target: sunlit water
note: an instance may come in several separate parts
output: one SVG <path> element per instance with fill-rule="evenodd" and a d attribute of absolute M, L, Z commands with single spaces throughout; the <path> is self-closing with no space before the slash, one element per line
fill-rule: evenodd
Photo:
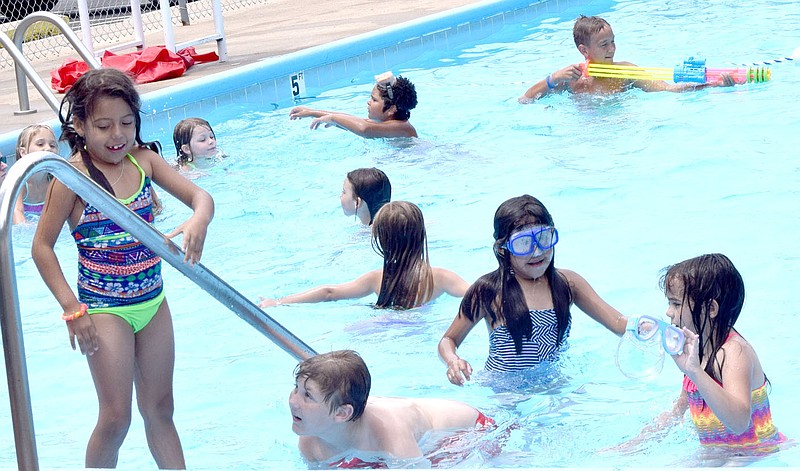
<path fill-rule="evenodd" d="M 588 279 L 601 296 L 624 313 L 662 316 L 666 303 L 656 284 L 661 267 L 707 252 L 724 252 L 744 275 L 748 298 L 737 328 L 753 344 L 772 383 L 771 398 L 774 422 L 789 438 L 800 436 L 800 415 L 791 398 L 797 391 L 800 351 L 792 330 L 799 317 L 793 303 L 798 278 L 796 240 L 800 202 L 796 139 L 800 126 L 798 65 L 775 65 L 772 83 L 681 94 L 629 92 L 610 97 L 553 96 L 523 107 L 515 99 L 542 76 L 581 58 L 572 43 L 571 28 L 576 14 L 601 14 L 616 30 L 617 59 L 655 67 L 671 67 L 691 55 L 703 55 L 715 68 L 785 56 L 800 45 L 800 11 L 792 1 L 706 2 L 682 1 L 619 1 L 609 10 L 571 11 L 562 16 L 511 26 L 481 42 L 392 67 L 416 83 L 420 103 L 411 116 L 421 138 L 395 141 L 364 140 L 337 129 L 308 130 L 309 120 L 289 121 L 287 107 L 270 112 L 234 105 L 204 117 L 214 124 L 220 144 L 232 157 L 195 181 L 215 196 L 216 212 L 204 251 L 204 264 L 252 300 L 291 293 L 320 284 L 343 282 L 380 266 L 380 257 L 371 250 L 368 231 L 341 213 L 338 196 L 345 173 L 359 167 L 378 166 L 391 178 L 394 198 L 417 202 L 426 216 L 431 264 L 452 269 L 471 281 L 497 266 L 491 251 L 492 215 L 501 201 L 527 192 L 541 199 L 553 214 L 562 238 L 556 250 L 556 266 L 573 269 Z M 668 358 L 661 374 L 651 381 L 630 380 L 614 365 L 618 339 L 574 308 L 570 347 L 560 362 L 534 374 L 492 377 L 482 371 L 489 345 L 485 326 L 476 327 L 459 351 L 479 372 L 464 389 L 449 385 L 436 354 L 437 343 L 457 311 L 459 300 L 445 297 L 423 308 L 406 312 L 373 311 L 371 297 L 355 301 L 277 307 L 267 312 L 319 352 L 345 348 L 358 349 L 372 370 L 374 395 L 457 398 L 471 403 L 505 425 L 515 424 L 499 457 L 474 452 L 459 465 L 479 467 L 690 466 L 720 465 L 720 458 L 703 453 L 690 420 L 630 453 L 603 451 L 631 437 L 679 396 L 681 374 Z M 189 467 L 247 469 L 305 466 L 298 453 L 287 405 L 295 361 L 172 268 L 165 265 L 166 291 L 175 321 L 177 356 L 175 377 L 176 419 Z M 94 390 L 83 356 L 70 350 L 58 306 L 40 278 L 28 253 L 34 227 L 15 229 L 14 244 L 39 455 L 42 467 L 79 467 L 98 411 Z M 373 71 L 364 71 L 303 104 L 365 116 Z M 120 468 L 154 468 L 137 414 L 121 452 Z M 800 466 L 800 454 L 795 446 L 766 457 L 730 458 L 730 465 Z M 0 408 L 0 467 L 16 467 L 9 410 Z M 56 248 L 68 280 L 75 280 L 75 245 L 65 231 Z M 166 196 L 167 209 L 155 225 L 166 233 L 188 216 L 188 210 Z"/>

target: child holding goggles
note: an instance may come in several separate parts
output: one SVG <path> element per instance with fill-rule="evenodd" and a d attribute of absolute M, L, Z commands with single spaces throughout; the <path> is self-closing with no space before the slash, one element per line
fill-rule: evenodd
<path fill-rule="evenodd" d="M 455 273 L 445 269 L 431 266 L 428 259 L 426 230 L 421 210 L 412 203 L 404 201 L 388 202 L 379 210 L 372 225 L 372 246 L 384 259 L 383 268 L 371 271 L 348 283 L 322 286 L 278 299 L 261 299 L 259 306 L 263 308 L 292 303 L 310 303 L 348 299 L 361 298 L 373 293 L 379 296 L 375 308 L 411 309 L 432 301 L 444 293 L 457 297 L 463 296 L 469 284 Z"/>
<path fill-rule="evenodd" d="M 668 267 L 660 283 L 668 300 L 667 316 L 681 329 L 686 341 L 681 352 L 669 352 L 684 375 L 682 391 L 671 411 L 662 414 L 653 425 L 646 427 L 639 436 L 618 448 L 628 448 L 640 442 L 649 435 L 680 419 L 688 409 L 697 428 L 701 444 L 756 449 L 760 451 L 772 451 L 786 438 L 773 426 L 767 391 L 767 379 L 754 347 L 742 337 L 734 327 L 743 306 L 745 291 L 741 275 L 728 258 L 721 254 L 709 254 L 690 259 Z"/>
<path fill-rule="evenodd" d="M 416 137 L 418 133 L 409 121 L 410 111 L 417 106 L 417 96 L 414 85 L 407 78 L 400 76 L 396 77 L 389 71 L 375 77 L 376 81 L 368 103 L 368 118 L 365 119 L 343 113 L 313 109 L 301 106 L 293 108 L 290 112 L 290 120 L 313 117 L 310 128 L 317 129 L 322 123 L 326 127 L 336 126 L 354 133 L 362 137 L 369 138 Z"/>
<path fill-rule="evenodd" d="M 499 265 L 497 269 L 479 278 L 469 289 L 465 295 L 458 314 L 440 341 L 438 349 L 440 357 L 447 365 L 447 377 L 452 384 L 461 385 L 472 376 L 472 366 L 457 355 L 457 349 L 472 329 L 482 318 L 490 332 L 489 356 L 484 367 L 490 371 L 511 371 L 531 368 L 544 361 L 554 360 L 565 345 L 571 326 L 570 306 L 574 303 L 588 315 L 618 335 L 624 334 L 627 321 L 626 317 L 602 300 L 584 278 L 570 270 L 554 268 L 554 248 L 560 238 L 550 214 L 540 201 L 528 194 L 508 200 L 501 204 L 494 216 L 494 251 Z"/>

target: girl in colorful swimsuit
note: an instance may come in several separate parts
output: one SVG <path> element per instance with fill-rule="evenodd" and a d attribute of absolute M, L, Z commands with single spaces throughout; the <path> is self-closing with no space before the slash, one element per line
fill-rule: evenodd
<path fill-rule="evenodd" d="M 686 338 L 683 352 L 672 357 L 684 376 L 682 390 L 671 411 L 664 413 L 637 438 L 626 443 L 628 447 L 641 441 L 652 433 L 678 421 L 688 409 L 698 431 L 700 444 L 755 450 L 761 452 L 775 451 L 778 445 L 786 440 L 773 424 L 767 391 L 768 381 L 755 349 L 734 327 L 743 307 L 745 290 L 742 277 L 730 260 L 723 254 L 709 254 L 683 261 L 667 268 L 661 280 L 661 286 L 668 300 L 667 317 L 682 330 Z"/>
<path fill-rule="evenodd" d="M 183 469 L 185 465 L 181 444 L 172 418 L 174 409 L 172 382 L 175 353 L 171 315 L 162 287 L 161 258 L 105 216 L 101 210 L 86 202 L 56 179 L 50 188 L 33 242 L 33 258 L 42 277 L 62 307 L 71 344 L 74 350 L 76 338 L 81 352 L 86 355 L 99 400 L 99 417 L 87 447 L 84 463 L 88 469 L 116 467 L 119 449 L 130 426 L 133 386 L 136 385 L 136 402 L 144 420 L 145 430 L 152 455 L 160 468 Z M 65 94 L 61 108 L 62 138 L 69 143 L 72 153 L 70 162 L 147 222 L 153 222 L 151 180 L 193 210 L 193 215 L 165 237 L 171 238 L 183 233 L 184 262 L 194 264 L 200 260 L 208 225 L 213 217 L 214 205 L 210 195 L 179 174 L 140 138 L 140 99 L 131 79 L 123 73 L 113 69 L 90 70 Z M 78 247 L 78 296 L 69 288 L 53 247 L 66 221 Z"/>
<path fill-rule="evenodd" d="M 385 173 L 376 168 L 360 168 L 348 172 L 344 181 L 340 200 L 343 211 L 346 216 L 355 216 L 365 225 L 371 225 L 378 210 L 391 200 L 391 184 Z"/>
<path fill-rule="evenodd" d="M 428 259 L 426 231 L 421 210 L 413 203 L 398 201 L 385 204 L 376 216 L 372 229 L 372 246 L 384 259 L 383 268 L 371 271 L 348 283 L 322 286 L 278 299 L 262 299 L 259 306 L 263 308 L 292 303 L 309 303 L 359 298 L 364 297 L 372 293 L 379 294 L 375 308 L 410 309 L 427 303 L 446 293 L 456 297 L 462 297 L 468 286 L 467 282 L 454 272 L 441 268 L 431 266 Z"/>
<path fill-rule="evenodd" d="M 368 104 L 368 118 L 366 119 L 343 113 L 313 109 L 302 106 L 293 108 L 290 112 L 290 119 L 294 120 L 309 117 L 315 118 L 311 121 L 310 129 L 316 129 L 322 125 L 326 127 L 335 126 L 349 131 L 362 137 L 369 138 L 416 137 L 418 133 L 409 121 L 412 109 L 417 106 L 417 96 L 415 88 L 412 82 L 406 78 L 401 76 L 396 77 L 389 71 L 375 77 L 376 82 L 374 86 Z"/>
<path fill-rule="evenodd" d="M 528 194 L 508 200 L 501 204 L 494 216 L 494 252 L 499 264 L 498 269 L 481 277 L 469 288 L 462 301 L 459 312 L 439 343 L 439 356 L 447 366 L 447 378 L 452 384 L 461 385 L 472 376 L 472 365 L 457 355 L 457 349 L 475 325 L 483 318 L 489 331 L 490 348 L 485 367 L 487 371 L 510 371 L 527 369 L 546 361 L 553 361 L 565 346 L 570 332 L 571 320 L 570 306 L 574 303 L 584 312 L 611 331 L 621 336 L 625 331 L 627 318 L 601 299 L 585 279 L 573 271 L 554 267 L 554 248 L 559 238 L 551 215 L 540 201 Z"/>
<path fill-rule="evenodd" d="M 14 224 L 26 222 L 26 215 L 40 215 L 44 206 L 45 196 L 51 179 L 47 172 L 41 171 L 35 173 L 29 177 L 22 188 L 16 204 L 13 219 Z M 58 154 L 59 150 L 57 140 L 52 129 L 46 125 L 34 124 L 23 129 L 18 138 L 16 148 L 16 162 L 29 153 L 39 151 L 47 151 Z"/>

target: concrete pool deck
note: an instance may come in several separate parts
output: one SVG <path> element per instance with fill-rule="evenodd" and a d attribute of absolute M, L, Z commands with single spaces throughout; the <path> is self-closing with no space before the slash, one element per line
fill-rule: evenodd
<path fill-rule="evenodd" d="M 220 72 L 253 63 L 263 59 L 278 56 L 420 18 L 447 10 L 478 3 L 478 0 L 441 0 L 434 2 L 423 0 L 408 0 L 401 2 L 386 0 L 334 0 L 306 3 L 302 6 L 290 0 L 270 0 L 265 4 L 245 7 L 224 13 L 224 26 L 227 42 L 228 58 L 227 62 L 216 62 L 194 65 L 181 77 L 137 86 L 141 94 L 177 85 Z M 15 77 L 12 67 L 0 70 L 0 134 L 12 132 L 31 124 L 49 121 L 57 117 L 34 87 L 28 82 L 31 109 L 37 109 L 36 113 L 21 115 L 14 114 L 19 108 Z M 213 27 L 213 18 L 206 18 L 186 27 L 175 27 L 175 36 L 178 43 L 207 34 Z M 68 53 L 58 58 L 33 61 L 32 65 L 49 85 L 51 71 L 69 57 L 78 57 L 75 53 Z M 145 35 L 146 46 L 164 44 L 163 34 L 159 32 Z M 198 52 L 216 50 L 212 44 L 197 46 Z M 64 95 L 56 94 L 58 100 Z"/>

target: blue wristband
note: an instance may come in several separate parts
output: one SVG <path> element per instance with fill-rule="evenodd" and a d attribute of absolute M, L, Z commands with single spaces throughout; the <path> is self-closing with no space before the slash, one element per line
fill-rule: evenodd
<path fill-rule="evenodd" d="M 551 82 L 551 74 L 548 74 L 545 80 L 548 87 L 548 88 L 552 90 L 552 89 L 556 88 L 556 85 Z"/>

